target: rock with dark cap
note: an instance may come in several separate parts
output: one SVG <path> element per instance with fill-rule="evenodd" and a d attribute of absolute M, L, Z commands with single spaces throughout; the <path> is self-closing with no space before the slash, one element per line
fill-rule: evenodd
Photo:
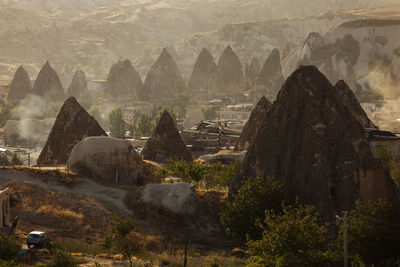
<path fill-rule="evenodd" d="M 192 157 L 181 137 L 179 132 L 176 127 L 173 119 L 167 110 L 165 110 L 162 115 L 156 128 L 153 134 L 150 139 L 146 143 L 142 152 L 143 159 L 159 162 L 165 162 L 169 159 L 178 159 L 188 161 L 192 161 Z"/>
<path fill-rule="evenodd" d="M 236 93 L 244 91 L 245 87 L 244 77 L 243 72 L 242 65 L 237 55 L 232 49 L 230 45 L 228 45 L 225 50 L 221 54 L 217 66 L 217 73 L 215 77 L 216 79 L 217 93 L 223 94 L 230 93 Z"/>
<path fill-rule="evenodd" d="M 336 89 L 338 93 L 339 99 L 349 110 L 352 114 L 360 123 L 364 128 L 376 128 L 376 127 L 368 117 L 368 116 L 362 107 L 352 91 L 348 86 L 343 80 L 341 80 L 336 83 L 335 88 Z"/>
<path fill-rule="evenodd" d="M 132 97 L 136 99 L 141 101 L 148 100 L 148 96 L 145 91 L 143 83 L 139 74 L 135 69 L 129 59 L 124 61 L 119 61 L 111 67 L 107 80 L 106 86 L 105 93 L 107 97 L 116 98 L 121 98 Z"/>
<path fill-rule="evenodd" d="M 87 81 L 86 76 L 84 72 L 80 70 L 77 70 L 74 75 L 71 83 L 67 91 L 67 96 L 70 97 L 72 96 L 78 98 L 86 93 L 88 88 L 87 85 Z"/>
<path fill-rule="evenodd" d="M 203 48 L 198 57 L 194 66 L 193 70 L 188 86 L 188 91 L 192 93 L 200 93 L 204 92 L 206 93 L 213 88 L 211 88 L 212 78 L 217 69 L 217 67 L 212 56 L 207 49 Z"/>
<path fill-rule="evenodd" d="M 181 75 L 179 69 L 177 65 L 171 56 L 165 48 L 164 48 L 162 52 L 157 60 L 151 68 L 149 72 L 146 77 L 144 85 L 146 91 L 148 91 L 151 96 L 151 100 L 157 101 L 158 100 L 168 99 L 172 99 L 176 94 L 183 93 L 185 88 L 185 84 Z"/>
<path fill-rule="evenodd" d="M 235 146 L 235 151 L 241 151 L 249 149 L 251 143 L 255 140 L 260 129 L 262 125 L 265 120 L 267 111 L 271 108 L 271 102 L 269 101 L 263 96 L 259 101 L 256 106 L 253 110 L 247 122 L 244 127 L 239 139 Z"/>
<path fill-rule="evenodd" d="M 324 220 L 333 221 L 337 212 L 351 209 L 354 205 L 355 201 L 360 198 L 359 188 L 355 180 L 355 171 L 367 166 L 374 161 L 369 145 L 365 139 L 364 130 L 362 126 L 345 105 L 339 100 L 338 92 L 321 72 L 315 66 L 302 66 L 287 79 L 278 95 L 277 99 L 267 113 L 265 120 L 256 138 L 252 144 L 238 174 L 233 181 L 230 190 L 230 195 L 236 192 L 242 182 L 249 177 L 259 176 L 264 177 L 271 176 L 284 181 L 289 195 L 294 200 L 297 196 L 301 202 L 315 205 Z"/>
<path fill-rule="evenodd" d="M 12 102 L 17 102 L 25 98 L 28 94 L 32 92 L 32 88 L 31 81 L 27 72 L 21 65 L 17 70 L 14 76 L 10 86 L 9 92 L 7 97 L 7 101 Z"/>
<path fill-rule="evenodd" d="M 33 93 L 40 96 L 47 98 L 53 101 L 65 101 L 65 92 L 58 75 L 56 71 L 52 67 L 48 60 L 43 66 L 38 75 L 33 88 Z"/>
<path fill-rule="evenodd" d="M 84 138 L 92 136 L 108 136 L 96 120 L 88 114 L 86 110 L 78 103 L 74 97 L 70 97 L 65 102 L 61 109 L 51 130 L 45 146 L 44 147 L 37 161 L 37 165 L 42 166 L 53 166 L 66 164 L 69 155 L 74 146 Z"/>

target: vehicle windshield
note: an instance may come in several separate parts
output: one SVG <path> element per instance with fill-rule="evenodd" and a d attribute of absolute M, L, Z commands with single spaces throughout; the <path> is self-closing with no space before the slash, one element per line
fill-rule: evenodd
<path fill-rule="evenodd" d="M 27 237 L 34 239 L 40 239 L 40 235 L 36 234 L 29 234 L 29 236 Z"/>

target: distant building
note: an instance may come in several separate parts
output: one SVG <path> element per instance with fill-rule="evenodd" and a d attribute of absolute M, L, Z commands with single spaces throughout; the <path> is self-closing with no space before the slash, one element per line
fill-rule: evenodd
<path fill-rule="evenodd" d="M 237 105 L 229 105 L 223 108 L 218 111 L 218 119 L 221 120 L 243 121 L 247 121 L 249 118 L 254 105 L 250 104 L 239 104 Z"/>
<path fill-rule="evenodd" d="M 7 188 L 5 189 L 0 189 L 0 218 L 1 220 L 0 224 L 0 228 L 2 228 L 6 227 L 10 225 L 11 214 L 10 207 L 10 202 L 9 189 Z"/>

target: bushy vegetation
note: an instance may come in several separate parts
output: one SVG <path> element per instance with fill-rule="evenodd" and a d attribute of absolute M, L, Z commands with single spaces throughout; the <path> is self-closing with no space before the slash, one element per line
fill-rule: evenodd
<path fill-rule="evenodd" d="M 19 254 L 19 252 L 21 248 L 21 246 L 18 240 L 13 236 L 9 236 L 5 233 L 1 231 L 0 232 L 0 258 L 1 260 L 10 261 L 15 260 Z"/>
<path fill-rule="evenodd" d="M 155 108 L 154 108 L 152 112 L 148 114 L 145 114 L 135 113 L 133 123 L 129 127 L 130 130 L 132 135 L 137 136 L 151 136 L 155 129 L 158 123 L 162 113 L 163 113 L 166 108 L 165 107 L 161 105 Z M 176 114 L 174 110 L 169 108 L 166 110 L 168 110 L 170 114 L 173 118 L 176 125 Z"/>
<path fill-rule="evenodd" d="M 324 249 L 326 242 L 327 224 L 321 224 L 313 206 L 305 206 L 297 204 L 296 206 L 287 205 L 283 204 L 281 213 L 271 210 L 266 210 L 264 223 L 260 223 L 259 226 L 262 231 L 262 238 L 258 240 L 248 240 L 247 245 L 248 249 L 252 256 L 248 263 L 251 266 L 323 266 L 331 261 L 330 250 Z"/>
<path fill-rule="evenodd" d="M 202 108 L 202 112 L 206 120 L 213 120 L 217 118 L 217 111 L 222 107 L 214 106 L 212 107 L 206 107 Z"/>
<path fill-rule="evenodd" d="M 125 123 L 122 116 L 122 112 L 121 109 L 114 109 L 109 113 L 110 129 L 110 133 L 112 137 L 123 139 L 125 136 Z"/>
<path fill-rule="evenodd" d="M 278 213 L 281 211 L 281 203 L 286 200 L 287 195 L 284 187 L 284 183 L 268 176 L 267 178 L 258 177 L 247 179 L 242 185 L 236 194 L 232 196 L 231 200 L 227 202 L 224 210 L 221 214 L 221 219 L 229 234 L 234 238 L 242 240 L 246 240 L 247 235 L 254 240 L 261 238 L 263 230 L 259 226 L 259 222 L 265 218 L 265 210 L 273 210 Z"/>
<path fill-rule="evenodd" d="M 49 264 L 49 267 L 74 267 L 78 266 L 77 262 L 74 260 L 70 253 L 67 252 L 62 250 L 57 250 L 53 256 L 51 260 L 51 264 Z"/>
<path fill-rule="evenodd" d="M 203 185 L 207 188 L 219 188 L 226 187 L 230 185 L 233 178 L 236 174 L 240 166 L 240 162 L 231 163 L 230 165 L 224 165 L 220 163 L 215 164 L 210 166 L 208 165 L 195 162 L 187 162 L 183 160 L 168 160 L 167 164 L 155 172 L 156 176 L 161 179 L 169 177 L 175 177 L 179 178 L 184 182 L 195 183 Z"/>

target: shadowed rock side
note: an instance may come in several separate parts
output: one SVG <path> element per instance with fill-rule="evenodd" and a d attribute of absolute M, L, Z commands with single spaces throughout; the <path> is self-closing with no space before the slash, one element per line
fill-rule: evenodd
<path fill-rule="evenodd" d="M 212 78 L 217 69 L 217 67 L 212 56 L 207 49 L 203 48 L 198 57 L 194 66 L 193 70 L 188 86 L 188 92 L 197 94 L 202 93 L 206 93 L 212 89 Z"/>
<path fill-rule="evenodd" d="M 142 152 L 143 159 L 159 162 L 166 162 L 166 160 L 170 158 L 177 159 L 181 159 L 187 161 L 192 161 L 192 157 L 181 137 L 174 123 L 173 119 L 166 109 L 162 115 L 158 124 L 151 138 L 147 141 Z"/>
<path fill-rule="evenodd" d="M 343 80 L 339 80 L 335 86 L 336 91 L 337 90 L 339 97 L 339 101 L 340 101 L 349 109 L 352 114 L 360 123 L 364 128 L 376 128 L 376 127 L 368 117 L 366 113 L 359 103 L 351 89 L 348 86 Z"/>
<path fill-rule="evenodd" d="M 229 44 L 223 52 L 222 52 L 217 65 L 216 81 L 215 83 L 217 87 L 217 91 L 216 93 L 220 94 L 224 94 L 228 93 L 229 94 L 236 93 L 244 91 L 245 85 L 243 74 L 242 65 L 237 55 L 232 49 Z"/>
<path fill-rule="evenodd" d="M 284 78 L 283 77 L 279 49 L 275 48 L 268 57 L 265 62 L 257 78 L 257 87 L 263 89 L 266 93 L 270 99 L 275 99 L 277 94 L 284 82 Z"/>
<path fill-rule="evenodd" d="M 176 94 L 183 93 L 185 88 L 185 84 L 182 77 L 180 73 L 177 65 L 172 58 L 168 51 L 164 48 L 162 52 L 157 60 L 150 70 L 146 77 L 144 85 L 146 90 L 151 94 L 151 100 L 172 99 Z"/>
<path fill-rule="evenodd" d="M 265 121 L 266 115 L 272 104 L 263 96 L 259 101 L 254 109 L 251 114 L 245 126 L 244 127 L 239 139 L 235 147 L 235 151 L 249 150 L 250 145 L 256 138 L 259 131 L 262 126 L 263 122 Z"/>
<path fill-rule="evenodd" d="M 28 94 L 32 92 L 32 88 L 31 81 L 27 72 L 21 65 L 17 70 L 12 80 L 9 92 L 7 96 L 7 101 L 12 102 L 17 102 L 25 98 Z"/>
<path fill-rule="evenodd" d="M 57 73 L 51 66 L 48 60 L 43 66 L 38 75 L 33 88 L 33 93 L 43 97 L 48 98 L 53 101 L 65 101 L 65 93 L 59 77 Z"/>
<path fill-rule="evenodd" d="M 71 83 L 67 91 L 67 96 L 69 97 L 74 96 L 72 97 L 78 98 L 86 93 L 88 88 L 87 85 L 87 81 L 86 76 L 84 72 L 80 70 L 77 70 L 74 75 Z"/>
<path fill-rule="evenodd" d="M 248 177 L 263 176 L 263 177 L 272 176 L 285 181 L 288 192 L 293 200 L 297 195 L 302 202 L 314 204 L 324 219 L 334 221 L 336 212 L 352 208 L 355 202 L 360 196 L 359 189 L 354 180 L 354 172 L 361 166 L 367 166 L 373 159 L 369 146 L 364 137 L 364 131 L 357 119 L 353 117 L 347 107 L 338 100 L 337 92 L 323 74 L 313 66 L 302 66 L 293 73 L 284 84 L 276 100 L 267 114 L 264 123 L 243 162 L 242 167 L 230 188 L 230 194 L 235 192 L 240 184 Z"/>
<path fill-rule="evenodd" d="M 69 155 L 74 146 L 83 139 L 90 136 L 108 136 L 105 132 L 94 118 L 90 116 L 84 108 L 78 103 L 74 97 L 70 97 L 65 102 L 61 109 L 51 130 L 45 146 L 44 147 L 38 159 L 37 164 L 39 166 L 53 166 L 66 164 Z"/>
<path fill-rule="evenodd" d="M 254 57 L 249 67 L 247 64 L 245 72 L 246 76 L 246 87 L 247 89 L 251 89 L 255 88 L 256 84 L 257 78 L 261 70 L 261 65 L 257 57 Z"/>
<path fill-rule="evenodd" d="M 114 138 L 104 137 L 89 137 L 79 142 L 72 150 L 68 159 L 68 163 L 71 169 L 83 175 L 94 176 L 110 183 L 119 183 L 141 185 L 157 182 L 154 176 L 129 141 Z"/>
<path fill-rule="evenodd" d="M 107 80 L 106 86 L 105 93 L 107 97 L 116 98 L 121 98 L 132 97 L 136 99 L 141 101 L 148 100 L 148 96 L 145 92 L 143 83 L 139 74 L 134 68 L 130 60 L 126 60 L 124 61 L 119 61 L 111 67 Z"/>

